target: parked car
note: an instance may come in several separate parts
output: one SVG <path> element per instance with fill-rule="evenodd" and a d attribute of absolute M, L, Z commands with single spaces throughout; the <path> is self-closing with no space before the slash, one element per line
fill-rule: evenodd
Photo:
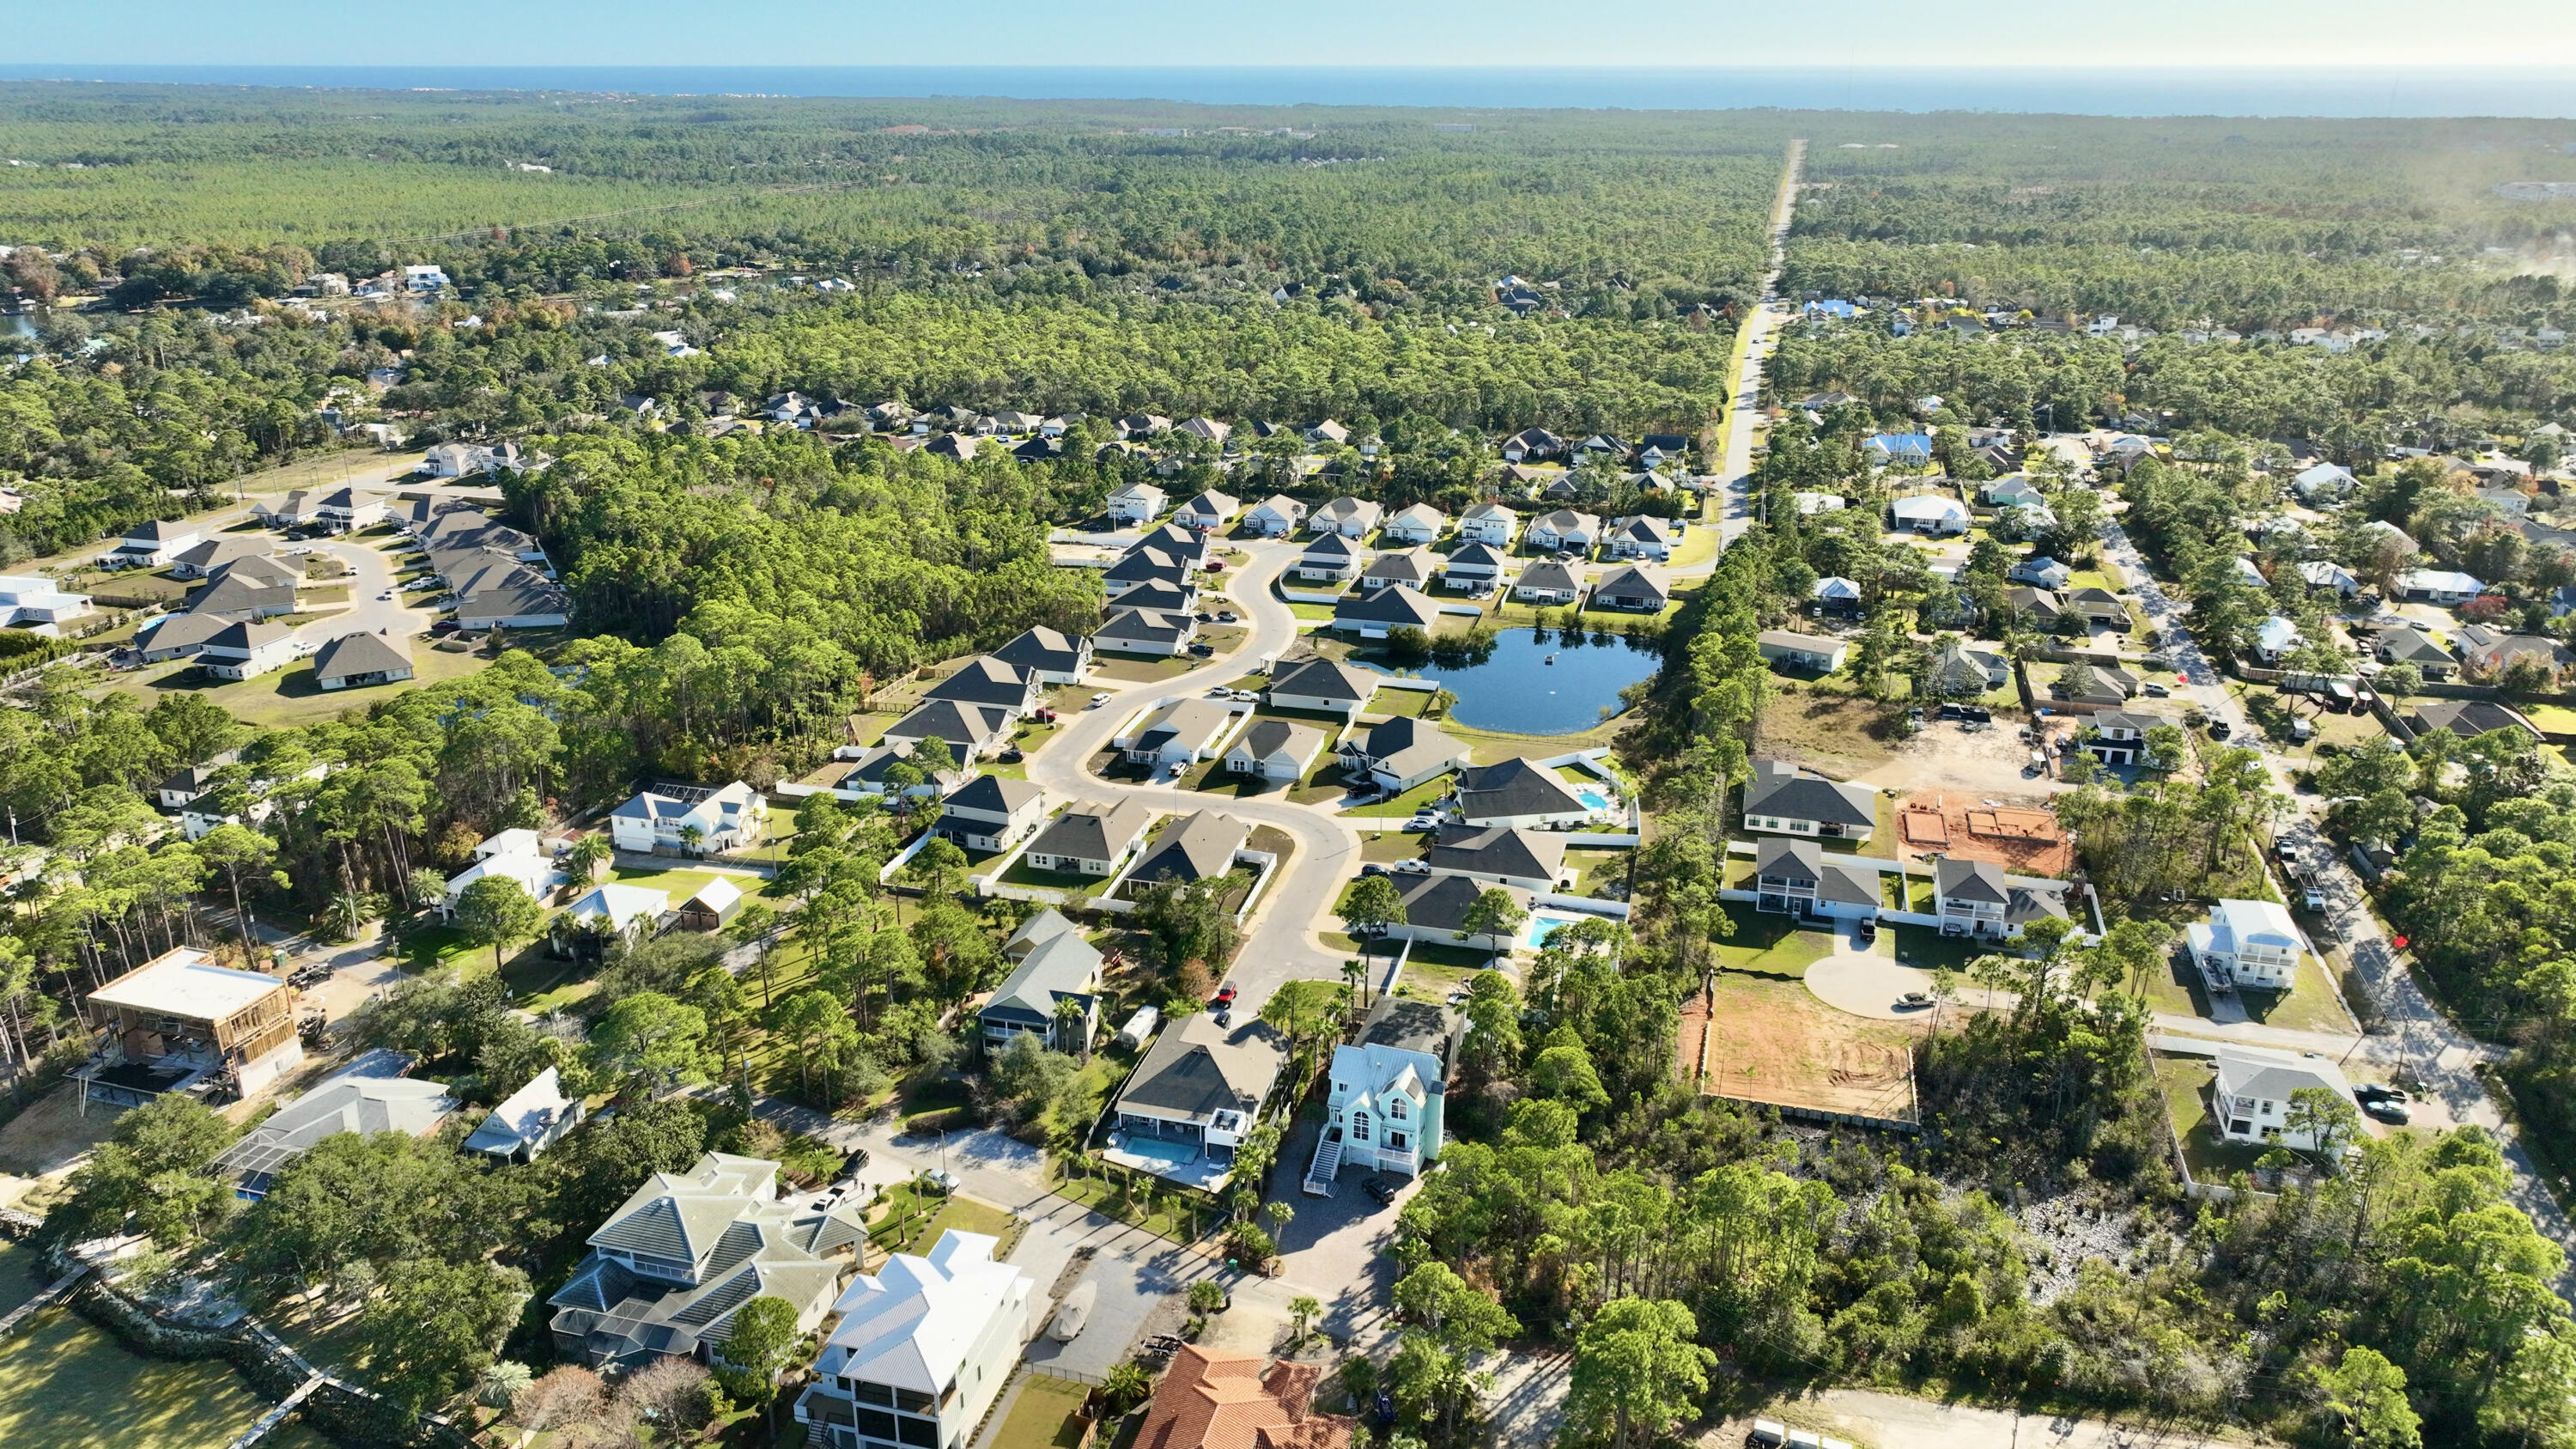
<path fill-rule="evenodd" d="M 2361 1111 L 2375 1120 L 2392 1125 L 2407 1125 L 2411 1120 L 2411 1113 L 2405 1104 L 2385 1100 L 2364 1103 Z"/>
<path fill-rule="evenodd" d="M 2163 684 L 2150 681 L 2143 685 L 2143 694 L 2153 698 L 2166 698 L 2171 696 L 2171 689 Z"/>
<path fill-rule="evenodd" d="M 1438 816 L 1426 814 L 1417 814 L 1409 819 L 1402 828 L 1405 832 L 1428 832 L 1437 830 L 1441 822 Z"/>
<path fill-rule="evenodd" d="M 1363 1180 L 1363 1188 L 1370 1197 L 1382 1206 L 1391 1204 L 1399 1192 L 1398 1186 L 1381 1176 L 1373 1175 Z"/>
<path fill-rule="evenodd" d="M 1212 656 L 1215 651 L 1213 644 L 1205 642 L 1195 642 L 1188 646 L 1188 652 L 1196 656 L 1205 657 Z"/>
<path fill-rule="evenodd" d="M 1058 712 L 1051 708 L 1037 710 L 1032 717 L 1039 722 L 1050 724 L 1057 723 L 1060 717 Z"/>
<path fill-rule="evenodd" d="M 1021 763 L 1025 758 L 1025 752 L 1018 747 L 1014 746 L 1006 748 L 996 757 L 1000 763 L 1009 764 Z"/>
<path fill-rule="evenodd" d="M 919 1173 L 919 1180 L 943 1196 L 953 1194 L 959 1190 L 960 1183 L 954 1174 L 943 1168 L 928 1168 Z"/>
<path fill-rule="evenodd" d="M 1217 616 L 1218 622 L 1230 624 L 1238 622 L 1238 613 L 1229 610 L 1219 612 Z"/>
<path fill-rule="evenodd" d="M 1896 1004 L 1901 1009 L 1910 1010 L 1928 1008 L 1934 1004 L 1934 999 L 1930 994 L 1920 991 L 1908 991 L 1899 997 Z"/>
<path fill-rule="evenodd" d="M 1232 702 L 1243 703 L 1256 703 L 1260 700 L 1257 692 L 1246 690 L 1232 690 L 1229 696 Z"/>
<path fill-rule="evenodd" d="M 1390 875 L 1388 867 L 1375 863 L 1363 864 L 1360 873 L 1362 877 L 1378 876 L 1382 877 Z"/>
<path fill-rule="evenodd" d="M 1855 937 L 1859 944 L 1866 946 L 1873 944 L 1878 933 L 1878 922 L 1874 916 L 1860 918 L 1855 924 Z"/>
<path fill-rule="evenodd" d="M 1201 610 L 1194 615 L 1195 620 L 1200 623 L 1214 623 L 1214 616 L 1211 611 Z"/>
<path fill-rule="evenodd" d="M 2232 725 L 2224 720 L 2211 722 L 2208 727 L 2209 734 L 2212 739 L 2222 741 L 2229 739 L 2232 734 Z"/>
<path fill-rule="evenodd" d="M 1239 992 L 1236 984 L 1230 981 L 1222 983 L 1211 1003 L 1218 1008 L 1228 1007 L 1237 999 Z"/>
<path fill-rule="evenodd" d="M 1097 707 L 1109 701 L 1112 696 L 1106 692 L 1095 692 L 1089 698 L 1087 707 Z"/>
<path fill-rule="evenodd" d="M 2356 1099 L 2364 1103 L 2377 1102 L 2391 1102 L 2401 1104 L 2411 1102 L 2411 1095 L 2404 1089 L 2384 1084 L 2372 1083 L 2362 1083 L 2353 1088 Z"/>
<path fill-rule="evenodd" d="M 1393 868 L 1394 872 L 1408 875 L 1429 874 L 1433 868 L 1427 860 L 1416 857 L 1396 862 Z"/>

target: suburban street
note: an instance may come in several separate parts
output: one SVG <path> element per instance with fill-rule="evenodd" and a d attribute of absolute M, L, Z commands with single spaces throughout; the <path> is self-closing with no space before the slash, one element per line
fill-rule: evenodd
<path fill-rule="evenodd" d="M 434 609 L 407 606 L 395 586 L 396 564 L 394 556 L 363 541 L 323 541 L 308 545 L 309 553 L 337 558 L 352 570 L 344 580 L 315 580 L 315 588 L 345 583 L 351 600 L 345 609 L 320 606 L 331 611 L 293 631 L 299 645 L 316 648 L 331 639 L 358 632 L 380 633 L 395 641 L 407 641 L 426 631 L 438 618 Z M 394 598 L 380 601 L 378 595 L 394 590 Z"/>
<path fill-rule="evenodd" d="M 1762 364 L 1787 313 L 1776 294 L 1785 258 L 1785 241 L 1792 220 L 1806 141 L 1792 140 L 1770 227 L 1770 252 L 1760 300 L 1740 329 L 1738 340 L 1741 358 L 1736 395 L 1730 401 L 1722 458 L 1717 469 L 1724 495 L 1720 525 L 1722 540 L 1730 544 L 1753 525 L 1751 463 L 1756 431 L 1762 415 Z"/>
<path fill-rule="evenodd" d="M 2498 1136 L 2510 1174 L 2510 1196 L 2547 1238 L 2570 1242 L 2570 1221 L 2474 1068 L 2501 1055 L 2454 1026 L 2422 992 L 2384 932 L 2359 878 L 2319 828 L 2281 756 L 2262 747 L 2262 738 L 2184 622 L 2187 608 L 2164 592 L 2123 530 L 2112 522 L 2104 527 L 2105 554 L 2128 579 L 2186 682 L 2186 696 L 2210 717 L 2230 724 L 2233 740 L 2258 751 L 2280 794 L 2294 802 L 2295 812 L 2278 830 L 2310 860 L 2317 861 L 2334 938 L 2347 950 L 2385 1028 L 2364 1040 L 2362 1055 L 2390 1064 L 2404 1063 L 2458 1123 L 2476 1123 Z M 2193 1035 L 2222 1035 L 2278 1046 L 2277 1029 L 2176 1022 Z M 2561 1283 L 2576 1284 L 2576 1268 Z"/>

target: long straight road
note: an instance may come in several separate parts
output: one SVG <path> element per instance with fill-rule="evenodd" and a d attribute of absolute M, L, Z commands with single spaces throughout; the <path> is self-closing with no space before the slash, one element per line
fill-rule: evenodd
<path fill-rule="evenodd" d="M 2386 937 L 2358 877 L 2302 807 L 2277 832 L 2318 868 L 2334 939 L 2344 946 L 2386 1032 L 2372 1038 L 2364 1054 L 2386 1062 L 2404 1062 L 2459 1123 L 2481 1124 L 2500 1139 L 2509 1171 L 2511 1198 L 2549 1239 L 2576 1249 L 2568 1217 L 2474 1069 L 2496 1053 L 2457 1027 L 2426 997 Z M 2258 751 L 2279 793 L 2296 804 L 2300 797 L 2284 759 L 2260 746 L 2261 736 L 2192 634 L 2182 605 L 2165 592 L 2116 521 L 2104 528 L 2105 552 L 2129 580 L 2185 679 L 2187 697 L 2210 717 L 2230 724 L 2233 738 Z M 2572 1264 L 2561 1291 L 2576 1287 L 2576 1266 Z M 2218 1034 L 2205 1027 L 2190 1027 L 2195 1034 Z"/>
<path fill-rule="evenodd" d="M 1749 529 L 1753 521 L 1752 450 L 1761 413 L 1762 367 L 1771 350 L 1776 333 L 1787 314 L 1776 295 L 1785 257 L 1785 242 L 1793 217 L 1806 140 L 1792 139 L 1770 223 L 1768 259 L 1760 297 L 1738 333 L 1737 387 L 1729 407 L 1719 471 L 1724 498 L 1720 537 L 1729 544 Z"/>

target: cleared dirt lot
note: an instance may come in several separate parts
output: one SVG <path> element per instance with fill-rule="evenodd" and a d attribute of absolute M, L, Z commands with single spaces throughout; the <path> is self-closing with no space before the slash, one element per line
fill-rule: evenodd
<path fill-rule="evenodd" d="M 1682 1080 L 1697 1080 L 1700 1091 L 1729 1098 L 1909 1120 L 1915 1110 L 1910 1080 L 1911 1048 L 1924 1026 L 1864 1020 L 1820 1002 L 1802 982 L 1722 970 L 1716 977 L 1714 1008 L 1717 1030 L 1709 1031 L 1711 1001 L 1697 994 L 1685 1002 L 1679 1035 Z"/>
<path fill-rule="evenodd" d="M 2051 877 L 2063 876 L 2075 864 L 2072 838 L 2056 824 L 2053 813 L 2033 807 L 1987 807 L 1982 800 L 1955 789 L 1919 792 L 1899 802 L 1896 858 L 1922 860 L 1938 852 L 1957 859 L 1992 861 L 2017 873 Z"/>
<path fill-rule="evenodd" d="M 2018 724 L 2000 716 L 1992 725 L 1974 729 L 1958 721 L 1926 720 L 1920 733 L 1895 745 L 1885 763 L 1865 772 L 1866 782 L 1911 796 L 1922 792 L 1945 792 L 1954 803 L 1982 803 L 1989 798 L 2015 804 L 2037 802 L 2070 787 L 2049 775 L 2027 773 L 2032 746 L 2021 741 Z"/>

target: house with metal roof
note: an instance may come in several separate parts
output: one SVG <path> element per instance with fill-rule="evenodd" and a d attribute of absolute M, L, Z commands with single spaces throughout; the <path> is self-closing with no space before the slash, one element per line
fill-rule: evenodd
<path fill-rule="evenodd" d="M 1327 1194 L 1340 1166 L 1416 1175 L 1438 1158 L 1444 1143 L 1446 1081 L 1466 1026 L 1463 1013 L 1390 995 L 1379 998 L 1364 1020 L 1356 1040 L 1336 1047 L 1329 1064 L 1326 1124 L 1306 1176 L 1306 1192 Z"/>
<path fill-rule="evenodd" d="M 795 1419 L 806 1428 L 796 1439 L 823 1449 L 962 1449 L 1010 1381 L 1030 1325 L 1032 1305 L 1046 1302 L 1037 1281 L 997 1257 L 999 1242 L 990 1236 L 946 1229 L 926 1257 L 896 1253 L 873 1274 L 858 1276 L 832 1307 L 839 1320 L 825 1343 L 813 1376 L 795 1403 Z"/>
<path fill-rule="evenodd" d="M 240 1137 L 213 1160 L 212 1167 L 233 1180 L 236 1197 L 255 1202 L 266 1195 L 278 1170 L 331 1136 L 347 1133 L 366 1135 L 393 1132 L 420 1138 L 434 1131 L 458 1103 L 443 1084 L 400 1077 L 380 1077 L 343 1074 L 328 1079 L 287 1104 Z"/>
<path fill-rule="evenodd" d="M 1742 819 L 1747 831 L 1857 841 L 1868 840 L 1876 828 L 1877 791 L 1867 786 L 1833 781 L 1783 760 L 1755 759 L 1744 792 Z"/>
<path fill-rule="evenodd" d="M 2195 963 L 2221 985 L 2240 985 L 2269 990 L 2288 990 L 2294 980 L 2305 941 L 2285 907 L 2275 900 L 2221 900 L 2214 902 L 2204 922 L 2187 925 L 2184 938 Z"/>
<path fill-rule="evenodd" d="M 584 1119 L 586 1109 L 582 1098 L 563 1091 L 557 1067 L 549 1066 L 507 1098 L 464 1140 L 463 1149 L 513 1163 L 529 1163 Z"/>
<path fill-rule="evenodd" d="M 548 1304 L 556 1310 L 549 1326 L 558 1356 L 596 1369 L 631 1370 L 665 1357 L 703 1358 L 730 1333 L 736 1310 L 756 1296 L 778 1297 L 792 1306 L 800 1334 L 818 1327 L 833 1301 L 849 1253 L 865 1240 L 864 1204 L 854 1197 L 826 1209 L 811 1205 L 778 1181 L 778 1162 L 708 1151 L 687 1173 L 654 1173 L 587 1240 L 593 1250 Z"/>

